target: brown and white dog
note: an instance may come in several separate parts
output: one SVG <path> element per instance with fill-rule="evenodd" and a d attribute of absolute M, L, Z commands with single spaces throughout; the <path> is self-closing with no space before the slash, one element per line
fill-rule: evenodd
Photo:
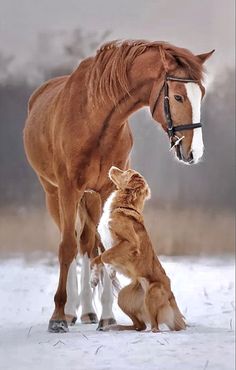
<path fill-rule="evenodd" d="M 133 322 L 133 326 L 116 326 L 117 329 L 128 329 L 145 330 L 147 322 L 151 324 L 151 328 L 153 332 L 159 331 L 159 324 L 165 323 L 171 330 L 178 330 L 185 329 L 186 326 L 171 289 L 170 279 L 168 278 L 157 257 L 144 225 L 142 214 L 144 204 L 146 199 L 150 198 L 150 190 L 144 178 L 137 172 L 131 169 L 124 171 L 112 166 L 108 175 L 118 189 L 112 193 L 105 203 L 103 213 L 98 227 L 98 231 L 106 251 L 92 261 L 91 268 L 92 268 L 91 283 L 94 287 L 98 282 L 100 268 L 103 264 L 109 268 L 109 273 L 112 279 L 114 276 L 114 269 L 121 272 L 132 280 L 130 284 L 122 289 L 119 293 L 118 298 L 118 304 L 123 311 L 130 317 Z"/>

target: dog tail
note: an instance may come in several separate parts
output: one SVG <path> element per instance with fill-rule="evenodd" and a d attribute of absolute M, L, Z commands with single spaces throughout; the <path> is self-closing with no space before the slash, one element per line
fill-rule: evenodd
<path fill-rule="evenodd" d="M 158 322 L 166 324 L 169 328 L 171 330 L 179 331 L 180 330 L 185 330 L 186 328 L 186 324 L 184 320 L 184 318 L 180 311 L 177 309 L 172 308 L 170 304 L 168 304 L 161 308 L 158 313 Z"/>

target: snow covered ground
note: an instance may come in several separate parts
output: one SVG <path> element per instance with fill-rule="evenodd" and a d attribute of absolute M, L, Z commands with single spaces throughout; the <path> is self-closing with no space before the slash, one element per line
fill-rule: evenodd
<path fill-rule="evenodd" d="M 180 307 L 185 315 L 190 326 L 186 331 L 178 332 L 170 332 L 166 331 L 156 334 L 149 332 L 96 332 L 96 325 L 83 325 L 78 323 L 66 334 L 52 334 L 47 332 L 47 324 L 53 308 L 53 295 L 57 284 L 58 266 L 53 260 L 50 264 L 47 260 L 26 262 L 22 259 L 12 259 L 0 260 L 0 370 L 38 369 L 75 370 L 117 370 L 121 369 L 128 370 L 207 370 L 234 370 L 234 259 L 229 257 L 209 258 L 164 258 L 160 260 L 172 280 L 173 289 Z M 116 318 L 119 323 L 128 323 L 129 321 L 119 310 L 116 305 Z M 99 312 L 99 302 L 96 303 Z"/>

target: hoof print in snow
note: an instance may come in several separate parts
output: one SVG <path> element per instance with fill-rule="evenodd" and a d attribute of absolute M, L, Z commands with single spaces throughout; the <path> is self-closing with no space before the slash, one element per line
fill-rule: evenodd
<path fill-rule="evenodd" d="M 109 326 L 116 325 L 117 323 L 115 319 L 113 318 L 109 318 L 107 319 L 101 319 L 99 322 L 98 326 L 96 330 L 101 331 L 102 331 L 106 330 Z"/>
<path fill-rule="evenodd" d="M 81 323 L 86 324 L 93 324 L 98 323 L 98 319 L 96 313 L 87 313 L 89 314 L 85 314 L 81 316 Z"/>
<path fill-rule="evenodd" d="M 52 333 L 65 333 L 69 331 L 68 329 L 68 325 L 66 320 L 50 320 L 49 323 L 48 327 L 48 331 Z"/>

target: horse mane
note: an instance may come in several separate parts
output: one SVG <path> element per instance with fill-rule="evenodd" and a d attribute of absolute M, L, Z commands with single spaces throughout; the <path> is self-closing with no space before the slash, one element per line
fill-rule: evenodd
<path fill-rule="evenodd" d="M 100 97 L 103 101 L 109 100 L 113 101 L 116 106 L 118 97 L 121 93 L 129 93 L 128 70 L 136 58 L 142 54 L 147 50 L 151 48 L 162 48 L 164 55 L 175 59 L 176 62 L 179 67 L 186 72 L 186 76 L 200 82 L 203 77 L 203 67 L 201 61 L 197 59 L 195 55 L 186 49 L 174 46 L 166 42 L 160 41 L 132 40 L 128 40 L 122 41 L 116 40 L 103 44 L 97 51 L 97 53 L 92 62 L 90 67 L 88 88 L 89 96 L 98 102 Z"/>

